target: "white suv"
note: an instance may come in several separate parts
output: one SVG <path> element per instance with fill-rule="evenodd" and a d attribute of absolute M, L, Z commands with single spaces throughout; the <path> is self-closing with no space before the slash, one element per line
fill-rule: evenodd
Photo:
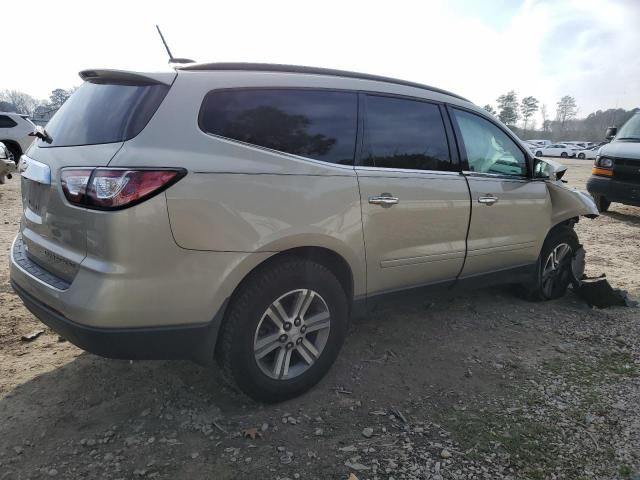
<path fill-rule="evenodd" d="M 25 152 L 32 142 L 34 137 L 28 135 L 37 128 L 26 115 L 13 112 L 0 112 L 0 142 L 4 143 L 12 154 L 15 162 L 19 161 L 21 155 Z"/>

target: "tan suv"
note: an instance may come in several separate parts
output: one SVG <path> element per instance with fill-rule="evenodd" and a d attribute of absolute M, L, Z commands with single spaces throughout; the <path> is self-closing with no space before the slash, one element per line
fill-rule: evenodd
<path fill-rule="evenodd" d="M 522 284 L 529 298 L 552 299 L 566 292 L 569 264 L 579 243 L 572 227 L 580 215 L 598 215 L 590 196 L 568 189 L 559 180 L 562 168 L 532 158 L 526 147 L 492 116 L 461 97 L 432 87 L 387 78 L 314 68 L 250 64 L 192 64 L 168 73 L 152 74 L 106 70 L 82 71 L 83 84 L 56 114 L 20 162 L 24 211 L 19 233 L 11 249 L 11 282 L 26 305 L 38 318 L 81 348 L 109 357 L 131 359 L 190 358 L 205 364 L 217 359 L 231 381 L 251 397 L 270 402 L 290 398 L 310 388 L 329 370 L 343 343 L 351 315 L 364 311 L 366 304 L 391 292 L 422 289 L 433 291 L 499 283 Z"/>

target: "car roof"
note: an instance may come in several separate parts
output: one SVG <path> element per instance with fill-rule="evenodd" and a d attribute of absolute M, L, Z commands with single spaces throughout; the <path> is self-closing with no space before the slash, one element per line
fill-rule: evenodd
<path fill-rule="evenodd" d="M 469 100 L 461 96 L 442 89 L 418 83 L 382 76 L 361 73 L 341 70 L 304 66 L 279 64 L 257 63 L 248 63 L 219 62 L 215 63 L 198 63 L 174 66 L 177 71 L 183 70 L 188 71 L 248 71 L 271 72 L 293 73 L 323 75 L 377 81 L 412 87 L 439 93 L 446 95 L 468 102 Z"/>

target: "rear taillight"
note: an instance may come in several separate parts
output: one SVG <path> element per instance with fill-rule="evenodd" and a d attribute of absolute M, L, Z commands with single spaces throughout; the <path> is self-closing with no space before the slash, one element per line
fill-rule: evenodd
<path fill-rule="evenodd" d="M 64 195 L 70 203 L 83 207 L 104 210 L 114 210 L 127 208 L 143 201 L 159 193 L 172 185 L 186 175 L 186 169 L 153 169 L 99 168 L 92 169 L 86 168 L 64 168 L 61 173 L 61 182 Z"/>

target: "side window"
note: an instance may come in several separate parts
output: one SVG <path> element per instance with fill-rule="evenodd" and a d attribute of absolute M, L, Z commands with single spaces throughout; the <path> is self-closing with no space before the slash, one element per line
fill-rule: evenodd
<path fill-rule="evenodd" d="M 464 111 L 453 109 L 454 115 L 460 131 L 466 152 L 469 169 L 474 172 L 506 175 L 527 176 L 527 164 L 525 155 L 511 138 L 495 125 L 480 116 Z"/>
<path fill-rule="evenodd" d="M 353 165 L 357 126 L 357 93 L 299 89 L 240 89 L 211 91 L 206 97 L 200 115 L 200 126 L 206 132 L 255 145 L 331 163 Z"/>
<path fill-rule="evenodd" d="M 16 126 L 17 124 L 14 120 L 9 117 L 5 115 L 0 115 L 0 128 L 11 128 Z"/>
<path fill-rule="evenodd" d="M 366 95 L 364 130 L 364 145 L 362 157 L 364 165 L 385 168 L 416 169 L 423 170 L 452 170 L 446 133 L 440 109 L 437 105 L 425 102 L 399 98 L 370 95 Z"/>

